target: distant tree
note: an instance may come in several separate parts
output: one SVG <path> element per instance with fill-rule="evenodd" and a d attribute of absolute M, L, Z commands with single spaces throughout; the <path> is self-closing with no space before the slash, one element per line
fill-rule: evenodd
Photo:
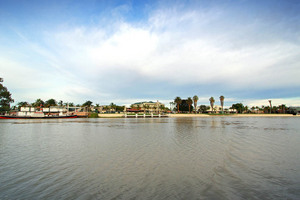
<path fill-rule="evenodd" d="M 88 100 L 89 101 L 87 101 L 81 105 L 83 106 L 81 107 L 90 107 L 91 106 L 93 102 L 92 102 Z"/>
<path fill-rule="evenodd" d="M 242 113 L 245 109 L 244 105 L 241 103 L 235 103 L 237 104 L 232 104 L 232 109 L 235 109 L 239 112 L 237 113 Z"/>
<path fill-rule="evenodd" d="M 195 114 L 197 111 L 197 102 L 199 99 L 197 95 L 196 94 L 193 98 L 194 104 Z"/>
<path fill-rule="evenodd" d="M 270 105 L 270 113 L 272 113 L 272 105 L 271 100 L 268 100 Z"/>
<path fill-rule="evenodd" d="M 160 105 L 159 107 L 160 111 L 162 111 L 166 110 L 165 106 L 164 105 Z"/>
<path fill-rule="evenodd" d="M 251 112 L 254 113 L 255 109 L 255 106 L 252 106 L 251 108 Z"/>
<path fill-rule="evenodd" d="M 175 102 L 177 106 L 178 112 L 179 114 L 179 105 L 180 105 L 182 101 L 180 97 L 176 97 L 174 100 L 174 102 Z"/>
<path fill-rule="evenodd" d="M 224 111 L 223 109 L 224 103 L 224 99 L 226 98 L 222 95 L 218 98 L 220 98 L 220 102 L 222 110 L 222 113 Z"/>
<path fill-rule="evenodd" d="M 263 108 L 263 112 L 266 113 L 270 113 L 270 106 L 264 106 Z"/>
<path fill-rule="evenodd" d="M 215 100 L 212 96 L 209 100 L 210 102 L 212 113 L 213 111 Z"/>
<path fill-rule="evenodd" d="M 18 109 L 21 109 L 19 108 L 23 107 L 29 106 L 29 103 L 27 102 L 18 102 L 17 107 L 18 105 Z"/>
<path fill-rule="evenodd" d="M 145 111 L 149 111 L 150 106 L 146 104 L 144 107 L 145 107 Z"/>
<path fill-rule="evenodd" d="M 119 112 L 123 112 L 125 108 L 125 106 L 116 106 L 116 111 Z"/>
<path fill-rule="evenodd" d="M 204 105 L 200 105 L 199 109 L 201 113 L 203 113 L 207 112 L 207 110 L 211 107 Z"/>
<path fill-rule="evenodd" d="M 0 79 L 0 112 L 2 112 L 9 111 L 10 109 L 10 103 L 13 103 L 14 101 L 11 96 L 11 94 L 7 89 L 7 88 L 3 86 L 1 82 L 4 80 L 1 77 Z"/>
<path fill-rule="evenodd" d="M 278 106 L 280 114 L 281 113 L 286 113 L 287 108 L 285 104 L 280 105 Z"/>
<path fill-rule="evenodd" d="M 38 99 L 33 103 L 32 104 L 33 107 L 41 107 L 45 105 L 45 102 L 41 99 L 40 98 Z"/>
<path fill-rule="evenodd" d="M 190 112 L 191 109 L 190 108 L 193 103 L 193 101 L 191 97 L 188 97 L 186 104 L 187 103 L 189 107 L 189 114 L 191 111 Z"/>
<path fill-rule="evenodd" d="M 247 114 L 249 109 L 248 106 L 243 107 L 246 109 L 244 109 L 246 112 Z"/>
<path fill-rule="evenodd" d="M 61 99 L 58 104 L 59 106 L 63 106 L 63 101 Z"/>
<path fill-rule="evenodd" d="M 50 99 L 46 101 L 45 104 L 46 107 L 55 106 L 57 106 L 57 103 L 55 99 Z"/>

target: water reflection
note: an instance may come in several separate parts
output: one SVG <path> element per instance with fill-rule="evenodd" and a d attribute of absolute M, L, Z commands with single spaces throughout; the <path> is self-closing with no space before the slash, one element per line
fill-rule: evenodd
<path fill-rule="evenodd" d="M 274 119 L 270 118 L 247 118 L 214 117 L 210 118 L 181 118 L 97 119 L 41 120 L 0 121 L 0 199 L 132 199 L 279 199 L 296 199 L 300 194 L 300 161 L 298 153 L 300 149 L 299 123 L 297 118 Z"/>

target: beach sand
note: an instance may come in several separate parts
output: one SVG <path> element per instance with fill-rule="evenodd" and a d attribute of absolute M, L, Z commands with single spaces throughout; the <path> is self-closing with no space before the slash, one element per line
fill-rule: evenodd
<path fill-rule="evenodd" d="M 289 114 L 241 114 L 223 115 L 217 115 L 199 114 L 171 114 L 170 117 L 295 117 L 295 115 Z M 299 116 L 300 116 L 300 115 L 296 115 Z"/>
<path fill-rule="evenodd" d="M 169 117 L 174 118 L 179 118 L 196 117 L 299 117 L 300 115 L 285 114 L 241 114 L 223 115 L 217 115 L 199 114 L 170 114 Z M 98 114 L 98 117 L 101 118 L 120 118 L 124 117 L 124 114 Z"/>

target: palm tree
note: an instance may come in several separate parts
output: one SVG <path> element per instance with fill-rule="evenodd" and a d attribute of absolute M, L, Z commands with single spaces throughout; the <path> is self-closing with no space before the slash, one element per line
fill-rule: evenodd
<path fill-rule="evenodd" d="M 218 98 L 220 98 L 220 101 L 222 109 L 222 113 L 223 113 L 224 99 L 226 98 L 222 95 Z"/>
<path fill-rule="evenodd" d="M 199 99 L 197 95 L 196 94 L 193 98 L 194 103 L 195 113 L 197 112 L 197 103 L 198 99 Z"/>
<path fill-rule="evenodd" d="M 214 102 L 215 104 L 215 99 L 212 97 L 209 99 L 212 111 L 213 113 Z"/>
<path fill-rule="evenodd" d="M 190 112 L 190 108 L 193 103 L 193 101 L 191 97 L 188 97 L 187 102 L 187 103 L 189 106 L 189 114 Z"/>
<path fill-rule="evenodd" d="M 271 100 L 268 100 L 270 105 L 270 113 L 272 113 L 272 105 Z"/>
<path fill-rule="evenodd" d="M 176 97 L 174 100 L 174 101 L 177 105 L 178 112 L 179 114 L 179 105 L 180 105 L 182 101 L 180 97 Z"/>

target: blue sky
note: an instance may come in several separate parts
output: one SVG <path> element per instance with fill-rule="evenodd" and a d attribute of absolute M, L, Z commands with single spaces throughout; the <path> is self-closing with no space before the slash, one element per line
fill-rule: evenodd
<path fill-rule="evenodd" d="M 128 104 L 144 100 L 161 101 L 167 104 L 177 96 L 184 98 L 199 95 L 200 104 L 209 104 L 208 98 L 212 96 L 216 99 L 221 95 L 225 95 L 225 105 L 229 106 L 233 103 L 240 102 L 249 105 L 268 105 L 268 99 L 272 99 L 274 104 L 300 105 L 300 1 L 277 0 L 265 1 L 246 0 L 222 1 L 89 1 L 26 1 L 0 0 L 0 77 L 4 78 L 4 84 L 11 92 L 16 102 L 23 101 L 32 102 L 38 98 L 46 99 L 53 98 L 67 102 L 84 103 L 87 99 L 100 104 L 108 104 L 112 102 L 119 104 Z"/>

